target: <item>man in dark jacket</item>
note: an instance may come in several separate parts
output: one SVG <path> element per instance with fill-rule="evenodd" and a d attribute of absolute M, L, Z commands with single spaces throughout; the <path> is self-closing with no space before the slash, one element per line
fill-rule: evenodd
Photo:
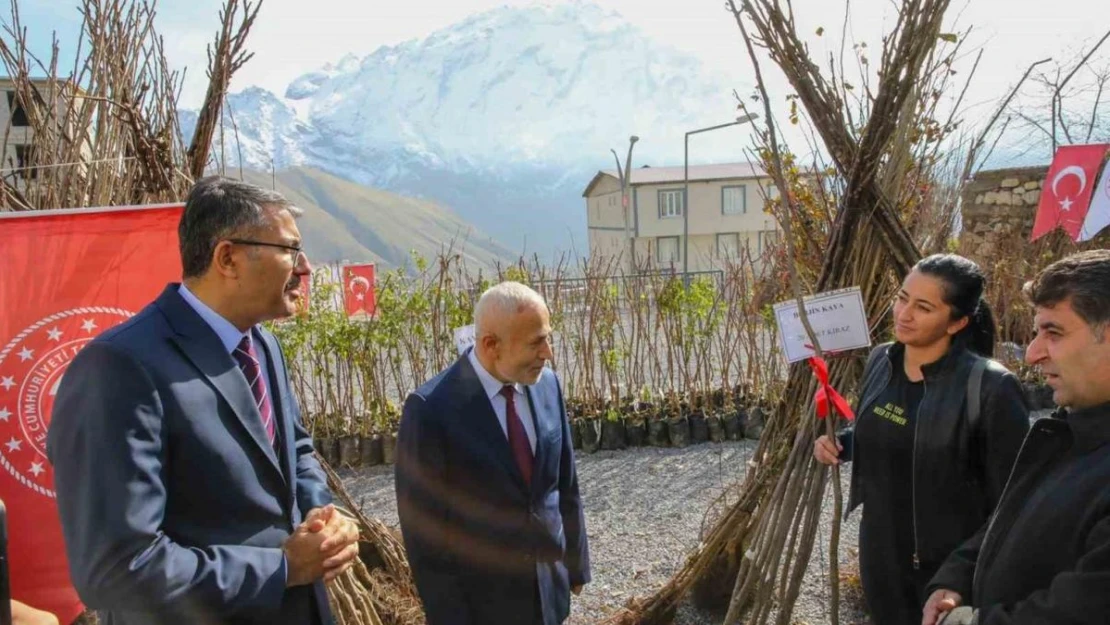
<path fill-rule="evenodd" d="M 505 281 L 484 292 L 475 308 L 476 342 L 458 361 L 417 389 L 406 401 L 397 440 L 396 485 L 399 518 L 406 550 L 428 625 L 559 625 L 568 617 L 571 593 L 577 595 L 590 579 L 588 542 L 567 417 L 559 381 L 545 363 L 551 359 L 549 310 L 540 295 L 523 284 Z"/>
<path fill-rule="evenodd" d="M 1035 422 L 1019 454 L 1001 500 L 988 524 L 947 559 L 930 584 L 930 596 L 924 608 L 922 625 L 1009 625 L 1053 623 L 1090 624 L 1110 622 L 1110 377 L 1110 249 L 1075 254 L 1049 266 L 1026 286 L 1026 294 L 1035 309 L 1036 337 L 1027 349 L 1026 360 L 1041 369 L 1061 409 L 1051 417 Z"/>

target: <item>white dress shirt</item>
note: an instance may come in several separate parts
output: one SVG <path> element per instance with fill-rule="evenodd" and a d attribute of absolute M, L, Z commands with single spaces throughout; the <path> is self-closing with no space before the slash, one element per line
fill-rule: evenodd
<path fill-rule="evenodd" d="M 204 303 L 182 283 L 177 291 L 181 296 L 213 330 L 217 335 L 229 355 L 233 354 L 244 336 L 249 336 L 260 364 L 262 379 L 267 395 L 271 395 L 270 390 L 270 382 L 268 365 L 265 353 L 260 346 L 255 345 L 253 333 L 240 331 L 229 321 Z"/>
<path fill-rule="evenodd" d="M 468 355 L 469 360 L 480 380 L 503 432 L 508 440 L 507 421 L 507 401 L 501 393 L 504 383 L 500 382 L 486 370 L 477 357 L 475 350 L 471 349 Z M 522 423 L 534 456 L 536 447 L 536 433 L 529 402 L 523 386 L 519 384 L 512 384 L 515 409 Z"/>

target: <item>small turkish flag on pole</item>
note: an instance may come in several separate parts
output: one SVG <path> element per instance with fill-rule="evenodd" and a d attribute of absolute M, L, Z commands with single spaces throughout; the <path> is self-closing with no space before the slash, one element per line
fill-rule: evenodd
<path fill-rule="evenodd" d="M 344 298 L 346 313 L 348 317 L 366 316 L 373 316 L 376 310 L 375 287 L 375 264 L 359 264 L 357 265 L 344 265 L 343 270 Z"/>
<path fill-rule="evenodd" d="M 1043 184 L 1035 221 L 1030 240 L 1034 241 L 1059 226 L 1074 240 L 1078 240 L 1086 218 L 1096 177 L 1110 143 L 1086 145 L 1064 146 L 1058 149 Z"/>

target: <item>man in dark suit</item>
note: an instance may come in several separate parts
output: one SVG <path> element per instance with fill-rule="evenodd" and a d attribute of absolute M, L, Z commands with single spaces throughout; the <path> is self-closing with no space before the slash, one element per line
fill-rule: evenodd
<path fill-rule="evenodd" d="M 590 579 L 588 545 L 568 422 L 558 378 L 544 363 L 551 358 L 549 312 L 538 293 L 519 283 L 504 282 L 483 293 L 475 309 L 476 343 L 462 358 L 412 393 L 405 402 L 396 453 L 396 492 L 403 539 L 429 625 L 558 625 L 568 617 L 571 591 L 577 595 Z"/>
<path fill-rule="evenodd" d="M 324 624 L 332 622 L 322 581 L 339 574 L 357 555 L 357 526 L 335 510 L 290 387 L 284 357 L 274 337 L 257 324 L 294 313 L 300 277 L 310 272 L 294 219 L 301 212 L 277 194 L 241 182 L 212 177 L 199 181 L 190 193 L 179 226 L 184 284 L 172 284 L 137 316 L 97 337 L 74 358 L 59 387 L 47 441 L 72 580 L 82 600 L 109 625 L 234 624 Z"/>

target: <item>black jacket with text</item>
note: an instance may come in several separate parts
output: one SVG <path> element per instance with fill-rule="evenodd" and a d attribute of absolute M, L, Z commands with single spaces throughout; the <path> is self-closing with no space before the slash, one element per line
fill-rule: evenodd
<path fill-rule="evenodd" d="M 985 523 L 999 499 L 1020 445 L 1029 427 L 1029 406 L 1021 384 L 1015 375 L 996 362 L 989 359 L 981 381 L 979 418 L 973 425 L 968 418 L 968 380 L 974 365 L 982 358 L 956 341 L 941 360 L 923 367 L 925 389 L 915 421 L 913 469 L 914 533 L 915 554 L 919 562 L 940 563 Z M 856 419 L 864 419 L 890 381 L 895 363 L 902 363 L 904 346 L 898 343 L 887 343 L 874 348 L 863 374 Z M 865 501 L 859 473 L 853 466 L 848 507 L 849 512 Z M 841 432 L 842 460 L 853 458 L 853 430 Z"/>

